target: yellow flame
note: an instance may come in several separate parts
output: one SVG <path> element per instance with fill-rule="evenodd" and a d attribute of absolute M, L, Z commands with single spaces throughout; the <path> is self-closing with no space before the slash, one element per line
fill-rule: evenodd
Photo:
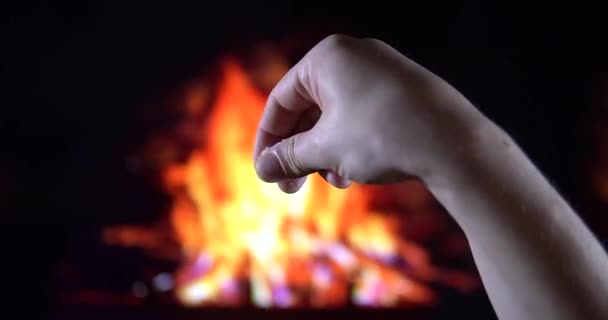
<path fill-rule="evenodd" d="M 369 211 L 368 194 L 358 185 L 342 190 L 331 187 L 317 175 L 312 176 L 297 194 L 286 195 L 275 185 L 262 182 L 257 176 L 253 167 L 252 154 L 255 133 L 266 99 L 250 82 L 246 74 L 234 60 L 226 60 L 223 65 L 223 77 L 210 114 L 205 123 L 205 145 L 191 153 L 186 162 L 168 165 L 163 171 L 164 183 L 173 198 L 171 222 L 186 261 L 178 271 L 176 277 L 176 296 L 185 305 L 226 304 L 250 301 L 261 307 L 309 305 L 321 307 L 342 305 L 350 299 L 359 304 L 392 305 L 401 299 L 423 303 L 432 301 L 434 295 L 428 288 L 413 281 L 393 267 L 374 259 L 373 255 L 399 257 L 402 253 L 393 222 L 381 214 Z M 187 100 L 193 103 L 200 100 L 200 92 L 194 90 L 195 97 Z M 414 264 L 423 269 L 426 265 L 426 260 L 421 260 Z M 189 106 L 189 110 L 200 112 L 201 107 Z"/>

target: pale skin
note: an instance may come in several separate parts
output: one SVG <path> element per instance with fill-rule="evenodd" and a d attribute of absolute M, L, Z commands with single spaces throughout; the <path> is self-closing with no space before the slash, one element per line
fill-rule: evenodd
<path fill-rule="evenodd" d="M 351 182 L 381 184 L 415 178 L 421 181 L 459 224 L 469 241 L 474 259 L 491 302 L 500 319 L 608 319 L 608 257 L 599 242 L 570 206 L 550 184 L 508 134 L 502 130 L 445 81 L 379 40 L 333 35 L 318 43 L 283 77 L 270 94 L 257 134 L 254 161 L 258 176 L 264 181 L 275 182 L 287 193 L 297 192 L 309 174 L 318 173 L 337 188 L 347 188 Z"/>

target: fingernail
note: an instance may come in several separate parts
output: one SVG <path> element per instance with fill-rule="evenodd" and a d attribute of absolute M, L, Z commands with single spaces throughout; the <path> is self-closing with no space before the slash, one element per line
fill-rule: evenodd
<path fill-rule="evenodd" d="M 306 180 L 305 176 L 300 178 L 288 179 L 280 181 L 278 185 L 280 189 L 286 193 L 294 193 L 300 190 L 300 189 Z"/>
<path fill-rule="evenodd" d="M 282 178 L 285 174 L 277 157 L 274 152 L 268 151 L 264 151 L 257 160 L 256 165 L 256 170 L 259 177 L 263 180 L 267 182 L 276 182 Z"/>

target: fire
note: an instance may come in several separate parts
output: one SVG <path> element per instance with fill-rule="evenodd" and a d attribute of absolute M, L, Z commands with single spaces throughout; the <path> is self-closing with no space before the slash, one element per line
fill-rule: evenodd
<path fill-rule="evenodd" d="M 252 161 L 254 137 L 266 99 L 252 84 L 243 69 L 232 59 L 223 62 L 223 76 L 209 116 L 205 119 L 204 128 L 205 143 L 190 154 L 186 162 L 170 164 L 162 170 L 163 184 L 174 200 L 169 219 L 183 258 L 181 266 L 175 273 L 175 293 L 178 300 L 186 306 L 253 304 L 260 307 L 294 307 L 298 306 L 331 307 L 352 304 L 367 306 L 392 306 L 405 303 L 430 304 L 435 300 L 434 292 L 419 279 L 433 279 L 437 273 L 425 251 L 398 234 L 399 220 L 392 219 L 385 213 L 371 211 L 368 191 L 356 184 L 345 190 L 336 189 L 314 174 L 296 194 L 283 194 L 276 185 L 262 182 L 256 175 Z M 106 242 L 133 244 L 135 235 L 129 235 L 128 228 L 124 239 L 117 238 L 121 233 L 106 231 Z"/>

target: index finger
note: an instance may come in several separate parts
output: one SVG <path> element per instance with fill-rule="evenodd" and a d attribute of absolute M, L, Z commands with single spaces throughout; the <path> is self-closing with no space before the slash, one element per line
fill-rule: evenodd
<path fill-rule="evenodd" d="M 254 153 L 254 162 L 264 149 L 272 146 L 280 141 L 293 135 L 296 128 L 300 120 L 307 111 L 316 105 L 309 90 L 310 86 L 308 82 L 309 76 L 309 72 L 304 58 L 288 71 L 285 75 L 277 84 L 271 92 L 268 99 L 261 119 L 258 128 L 255 142 Z"/>

